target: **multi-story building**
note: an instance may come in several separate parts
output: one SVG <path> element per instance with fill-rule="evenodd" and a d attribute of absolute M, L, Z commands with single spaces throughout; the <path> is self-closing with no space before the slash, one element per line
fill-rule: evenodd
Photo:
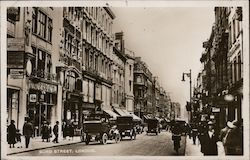
<path fill-rule="evenodd" d="M 124 46 L 123 33 L 121 32 L 115 34 L 115 42 L 113 58 L 113 63 L 114 61 L 113 68 L 113 77 L 112 96 L 112 106 L 117 113 L 121 115 L 126 115 L 126 113 L 124 111 L 126 110 L 125 91 L 125 69 L 126 57 L 124 53 Z"/>
<path fill-rule="evenodd" d="M 143 117 L 143 115 L 152 114 L 152 73 L 150 72 L 146 63 L 141 60 L 141 57 L 135 57 L 134 72 L 134 90 L 135 102 L 135 106 L 134 111 L 135 109 L 135 114 L 140 117 Z"/>
<path fill-rule="evenodd" d="M 133 113 L 134 115 L 134 84 L 134 72 L 133 74 L 134 68 L 134 52 L 131 51 L 125 48 L 126 61 L 125 66 L 125 103 L 126 109 L 129 113 Z"/>
<path fill-rule="evenodd" d="M 233 119 L 241 120 L 242 118 L 241 107 L 243 95 L 242 92 L 243 74 L 242 67 L 243 63 L 242 56 L 242 33 L 242 7 L 215 7 L 215 22 L 209 40 L 203 43 L 204 48 L 206 48 L 200 60 L 203 64 L 202 81 L 202 87 L 201 98 L 203 106 L 203 110 L 215 121 L 218 129 L 223 128 L 228 120 L 232 121 Z M 233 97 L 229 99 L 225 97 Z"/>
<path fill-rule="evenodd" d="M 227 7 L 228 19 L 228 35 L 229 33 L 228 40 L 228 58 L 227 60 L 229 64 L 228 92 L 228 94 L 231 94 L 234 98 L 234 99 L 229 105 L 228 109 L 226 113 L 228 116 L 228 120 L 235 120 L 233 119 L 241 120 L 242 118 L 242 111 L 243 89 L 243 36 L 242 15 L 242 7 L 229 7 L 228 9 Z"/>
<path fill-rule="evenodd" d="M 112 76 L 112 64 L 113 44 L 114 40 L 112 36 L 112 26 L 115 16 L 109 8 L 105 7 L 63 7 L 63 21 L 60 60 L 64 65 L 58 69 L 64 77 L 63 98 L 63 106 L 64 106 L 62 119 L 65 121 L 73 121 L 75 125 L 79 128 L 81 127 L 81 123 L 89 113 L 104 110 L 111 110 L 111 98 Z"/>
<path fill-rule="evenodd" d="M 29 117 L 34 125 L 35 131 L 35 136 L 40 135 L 41 131 L 40 129 L 42 124 L 45 120 L 53 124 L 58 120 L 61 120 L 61 108 L 58 91 L 60 89 L 56 73 L 56 57 L 59 53 L 58 38 L 57 33 L 59 32 L 58 21 L 57 17 L 61 12 L 59 8 L 47 7 L 48 8 L 40 7 L 11 7 L 7 9 L 7 74 L 8 72 L 7 81 L 7 106 L 8 124 L 11 120 L 15 120 L 18 127 L 21 131 L 26 117 Z"/>
<path fill-rule="evenodd" d="M 158 77 L 153 77 L 153 105 L 154 113 L 153 113 L 156 117 L 160 117 L 160 112 L 159 114 L 160 110 L 160 106 L 159 104 L 160 98 L 160 86 L 159 82 Z"/>

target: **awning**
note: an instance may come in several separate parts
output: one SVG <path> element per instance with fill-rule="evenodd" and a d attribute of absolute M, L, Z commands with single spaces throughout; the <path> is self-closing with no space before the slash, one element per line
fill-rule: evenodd
<path fill-rule="evenodd" d="M 117 118 L 115 117 L 120 116 L 114 112 L 110 110 L 102 110 L 111 116 L 113 118 Z"/>
<path fill-rule="evenodd" d="M 117 113 L 121 116 L 127 116 L 127 115 L 123 110 L 118 108 L 114 108 Z"/>
<path fill-rule="evenodd" d="M 123 112 L 127 115 L 132 115 L 127 111 L 122 109 Z"/>
<path fill-rule="evenodd" d="M 132 113 L 129 114 L 132 115 L 133 119 L 138 121 L 142 121 L 142 119 L 134 114 Z"/>

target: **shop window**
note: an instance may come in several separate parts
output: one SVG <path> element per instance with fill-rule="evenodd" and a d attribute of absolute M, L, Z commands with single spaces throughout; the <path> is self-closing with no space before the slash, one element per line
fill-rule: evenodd
<path fill-rule="evenodd" d="M 11 120 L 15 120 L 17 126 L 16 126 L 18 129 L 19 125 L 18 127 L 19 111 L 19 92 L 18 90 L 8 89 L 7 90 L 7 106 L 8 124 L 10 124 Z"/>

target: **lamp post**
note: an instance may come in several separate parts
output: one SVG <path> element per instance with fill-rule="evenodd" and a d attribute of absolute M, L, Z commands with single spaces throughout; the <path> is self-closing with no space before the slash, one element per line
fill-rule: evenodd
<path fill-rule="evenodd" d="M 192 105 L 191 101 L 192 93 L 192 81 L 191 72 L 191 68 L 189 73 L 184 73 L 183 71 L 182 78 L 183 83 L 185 80 L 185 74 L 188 78 L 189 76 L 190 82 L 189 80 L 190 84 L 190 108 L 191 106 L 190 116 L 188 118 L 189 123 L 190 122 L 192 115 Z"/>

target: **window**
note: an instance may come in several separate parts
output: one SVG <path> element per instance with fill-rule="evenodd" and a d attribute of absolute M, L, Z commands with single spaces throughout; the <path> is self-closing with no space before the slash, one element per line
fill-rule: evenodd
<path fill-rule="evenodd" d="M 234 63 L 234 84 L 237 80 L 237 63 L 235 58 Z"/>
<path fill-rule="evenodd" d="M 37 60 L 37 76 L 43 78 L 44 78 L 45 68 L 46 54 L 44 51 L 40 50 L 38 50 L 37 57 L 38 57 Z"/>
<path fill-rule="evenodd" d="M 231 48 L 232 42 L 232 35 L 231 24 L 229 27 L 229 48 Z"/>
<path fill-rule="evenodd" d="M 73 39 L 73 35 L 72 37 L 69 33 L 68 36 L 68 41 L 67 39 L 68 44 L 67 49 L 69 52 L 71 54 L 73 46 L 72 43 Z"/>
<path fill-rule="evenodd" d="M 239 36 L 240 32 L 240 22 L 241 21 L 237 20 L 237 33 L 238 31 L 237 36 Z"/>
<path fill-rule="evenodd" d="M 46 38 L 46 22 L 47 18 L 45 14 L 39 11 L 39 17 L 38 15 L 39 19 L 39 29 L 38 33 L 42 38 Z"/>
<path fill-rule="evenodd" d="M 132 74 L 132 66 L 130 64 L 129 67 L 130 77 Z"/>
<path fill-rule="evenodd" d="M 136 82 L 137 82 L 141 83 L 142 81 L 141 76 L 137 76 Z"/>
<path fill-rule="evenodd" d="M 33 33 L 37 33 L 37 8 L 33 7 L 32 14 L 32 31 Z"/>
<path fill-rule="evenodd" d="M 53 23 L 52 25 L 52 19 L 48 18 L 48 41 L 51 42 L 52 40 L 52 33 L 53 25 L 52 27 Z"/>
<path fill-rule="evenodd" d="M 239 52 L 238 59 L 238 79 L 241 79 L 242 77 L 242 68 L 241 65 L 242 67 L 241 60 L 241 56 Z"/>
<path fill-rule="evenodd" d="M 132 81 L 130 79 L 129 84 L 129 90 L 132 91 Z"/>
<path fill-rule="evenodd" d="M 235 29 L 236 25 L 235 27 L 236 23 L 235 25 L 235 19 L 233 19 L 233 44 L 235 42 L 236 38 L 236 27 Z"/>
<path fill-rule="evenodd" d="M 95 56 L 95 70 L 98 71 L 98 56 Z"/>

